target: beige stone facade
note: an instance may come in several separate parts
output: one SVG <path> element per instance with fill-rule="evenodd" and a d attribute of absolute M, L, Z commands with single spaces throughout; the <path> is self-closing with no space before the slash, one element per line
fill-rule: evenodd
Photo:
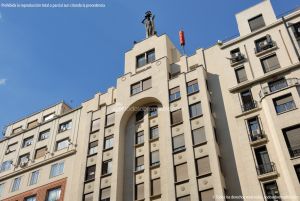
<path fill-rule="evenodd" d="M 74 110 L 62 102 L 10 124 L 5 131 L 5 137 L 0 143 L 0 200 L 32 201 L 36 200 L 97 201 L 130 201 L 134 200 L 157 201 L 176 200 L 180 201 L 243 200 L 300 200 L 300 114 L 298 109 L 300 105 L 300 10 L 296 10 L 279 18 L 275 15 L 270 0 L 266 0 L 236 15 L 240 36 L 228 41 L 220 41 L 215 45 L 206 49 L 198 49 L 194 55 L 186 56 L 181 54 L 166 35 L 155 35 L 137 43 L 125 55 L 125 74 L 118 78 L 116 86 L 108 89 L 106 93 L 99 93 Z"/>

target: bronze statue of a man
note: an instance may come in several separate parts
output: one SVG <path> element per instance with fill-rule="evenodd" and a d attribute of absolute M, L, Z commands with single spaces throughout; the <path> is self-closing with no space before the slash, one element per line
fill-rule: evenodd
<path fill-rule="evenodd" d="M 156 34 L 154 22 L 155 16 L 154 14 L 153 17 L 151 11 L 147 11 L 145 14 L 145 17 L 143 21 L 142 22 L 145 26 L 146 32 L 146 36 L 147 38 L 154 35 L 155 34 Z"/>

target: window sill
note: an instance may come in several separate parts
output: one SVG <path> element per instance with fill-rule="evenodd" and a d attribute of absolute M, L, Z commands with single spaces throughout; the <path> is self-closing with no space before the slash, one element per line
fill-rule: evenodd
<path fill-rule="evenodd" d="M 103 149 L 103 152 L 105 152 L 109 151 L 113 149 L 113 147 L 111 147 L 109 148 Z"/>
<path fill-rule="evenodd" d="M 183 122 L 183 121 L 180 122 L 172 124 L 171 123 L 171 127 L 174 127 L 179 125 L 184 123 Z"/>
<path fill-rule="evenodd" d="M 295 108 L 288 110 L 287 110 L 283 112 L 277 113 L 278 116 L 284 114 L 298 109 L 296 106 Z"/>
<path fill-rule="evenodd" d="M 95 153 L 91 154 L 89 154 L 87 155 L 88 159 L 90 157 L 92 157 L 98 154 L 99 153 Z"/>
<path fill-rule="evenodd" d="M 84 184 L 89 183 L 95 181 L 95 177 L 94 179 L 85 180 L 84 183 Z"/>
<path fill-rule="evenodd" d="M 150 116 L 149 114 L 149 119 L 153 119 L 157 117 L 158 117 L 158 115 Z"/>
<path fill-rule="evenodd" d="M 201 175 L 197 175 L 196 177 L 197 179 L 201 179 L 212 175 L 211 171 L 210 173 L 203 174 Z"/>
<path fill-rule="evenodd" d="M 257 53 L 254 54 L 258 57 L 259 57 L 273 51 L 279 48 L 277 46 L 275 43 L 274 46 L 269 48 L 265 50 L 263 50 Z"/>
<path fill-rule="evenodd" d="M 134 174 L 139 174 L 144 172 L 144 169 L 140 170 L 136 170 L 135 169 Z"/>
<path fill-rule="evenodd" d="M 178 185 L 189 182 L 189 179 L 185 179 L 185 180 L 175 182 L 175 185 Z"/>
<path fill-rule="evenodd" d="M 105 125 L 104 129 L 111 127 L 115 125 L 115 123 L 111 123 L 113 124 Z"/>
<path fill-rule="evenodd" d="M 100 131 L 100 129 L 96 129 L 98 130 L 90 131 L 90 134 L 93 134 L 99 131 Z"/>
<path fill-rule="evenodd" d="M 193 148 L 196 148 L 207 144 L 207 141 L 197 144 L 193 145 Z"/>
<path fill-rule="evenodd" d="M 150 144 L 152 142 L 154 142 L 159 140 L 159 137 L 154 138 L 150 139 L 149 140 Z"/>
<path fill-rule="evenodd" d="M 151 195 L 150 197 L 150 200 L 155 199 L 161 198 L 161 195 L 163 194 L 159 194 L 155 195 Z"/>
<path fill-rule="evenodd" d="M 199 93 L 199 89 L 198 91 L 192 92 L 187 94 L 187 96 L 189 96 Z"/>
<path fill-rule="evenodd" d="M 152 88 L 153 87 L 149 87 L 149 88 L 142 90 L 141 91 L 134 94 L 130 94 L 131 97 L 146 91 Z"/>
<path fill-rule="evenodd" d="M 160 168 L 158 167 L 160 167 L 160 163 L 155 163 L 157 164 L 150 165 L 150 169 Z"/>
<path fill-rule="evenodd" d="M 203 117 L 203 114 L 201 114 L 199 115 L 194 117 L 190 117 L 190 120 L 193 120 L 198 118 Z"/>
<path fill-rule="evenodd" d="M 173 151 L 173 155 L 179 153 L 187 151 L 186 150 L 185 146 L 184 148 L 183 148 Z"/>
<path fill-rule="evenodd" d="M 144 146 L 144 141 L 143 143 L 136 144 L 133 146 L 137 148 L 138 147 L 140 147 Z"/>
<path fill-rule="evenodd" d="M 178 98 L 173 100 L 169 100 L 169 102 L 170 104 L 177 101 L 181 100 L 181 97 Z"/>
<path fill-rule="evenodd" d="M 72 128 L 61 131 L 58 131 L 57 135 L 58 134 L 63 133 L 67 131 L 72 130 L 70 129 Z"/>
<path fill-rule="evenodd" d="M 106 174 L 102 174 L 101 177 L 102 178 L 108 177 L 112 175 L 112 173 L 108 173 Z"/>

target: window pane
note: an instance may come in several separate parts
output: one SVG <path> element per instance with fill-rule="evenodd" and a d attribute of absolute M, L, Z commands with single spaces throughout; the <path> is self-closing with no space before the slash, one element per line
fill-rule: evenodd
<path fill-rule="evenodd" d="M 184 135 L 182 134 L 174 137 L 173 138 L 173 151 L 177 151 L 185 148 L 185 146 Z"/>
<path fill-rule="evenodd" d="M 155 151 L 151 152 L 151 154 L 150 161 L 151 159 L 151 165 L 154 165 L 159 164 L 160 160 L 159 159 L 159 151 Z"/>
<path fill-rule="evenodd" d="M 144 54 L 137 56 L 136 61 L 137 62 L 136 67 L 138 68 L 143 66 L 147 63 L 146 62 L 145 54 Z"/>
<path fill-rule="evenodd" d="M 22 146 L 23 148 L 28 146 L 32 145 L 33 141 L 33 136 L 26 138 L 23 140 L 23 145 Z"/>
<path fill-rule="evenodd" d="M 109 199 L 110 197 L 110 186 L 109 188 L 101 189 L 101 201 L 105 199 Z"/>
<path fill-rule="evenodd" d="M 161 194 L 161 183 L 160 179 L 161 178 L 152 180 L 151 184 L 151 188 L 152 190 L 151 195 L 157 195 Z"/>
<path fill-rule="evenodd" d="M 64 132 L 62 131 L 70 130 L 72 127 L 72 121 L 67 121 L 69 122 L 65 122 L 59 125 L 59 132 Z"/>
<path fill-rule="evenodd" d="M 136 144 L 139 144 L 144 143 L 144 133 L 145 132 L 141 131 L 137 133 L 136 134 Z"/>
<path fill-rule="evenodd" d="M 111 114 L 106 115 L 106 126 L 108 126 L 114 124 L 115 118 L 115 113 L 111 113 Z"/>
<path fill-rule="evenodd" d="M 86 173 L 85 180 L 88 181 L 86 180 L 91 180 L 95 178 L 95 175 L 96 165 L 91 166 L 86 168 Z"/>
<path fill-rule="evenodd" d="M 70 143 L 69 144 L 69 139 L 65 139 L 61 141 L 59 141 L 57 142 L 56 147 L 56 151 L 58 151 L 68 147 Z"/>
<path fill-rule="evenodd" d="M 109 137 L 105 137 L 105 140 L 104 149 L 108 149 L 112 147 L 113 147 L 114 141 L 114 140 L 113 136 L 107 136 Z"/>
<path fill-rule="evenodd" d="M 188 175 L 187 164 L 185 163 L 180 165 L 175 166 L 176 180 L 176 182 L 184 181 L 184 180 L 188 179 Z"/>
<path fill-rule="evenodd" d="M 59 188 L 55 189 L 53 189 L 49 191 L 48 190 L 47 200 L 45 201 L 58 201 L 60 198 L 61 193 L 61 189 Z"/>
<path fill-rule="evenodd" d="M 104 161 L 102 164 L 102 175 L 108 174 L 112 173 L 112 160 L 107 160 L 109 161 Z"/>
<path fill-rule="evenodd" d="M 144 117 L 144 112 L 142 109 L 140 112 L 139 110 L 136 114 L 136 122 L 142 121 Z"/>
<path fill-rule="evenodd" d="M 39 175 L 39 170 L 32 172 L 30 180 L 29 185 L 33 185 L 37 183 Z"/>
<path fill-rule="evenodd" d="M 21 181 L 21 177 L 17 177 L 19 178 L 15 178 L 13 181 L 12 190 L 12 192 L 19 190 Z"/>
<path fill-rule="evenodd" d="M 249 20 L 249 23 L 250 29 L 252 32 L 261 28 L 265 26 L 265 23 L 262 15 L 260 15 L 256 17 Z"/>
<path fill-rule="evenodd" d="M 131 95 L 133 95 L 138 93 L 142 91 L 142 86 L 140 82 L 132 85 L 131 86 Z"/>
<path fill-rule="evenodd" d="M 89 150 L 88 155 L 96 154 L 98 151 L 98 141 L 93 141 L 95 142 L 91 142 L 89 145 Z"/>
<path fill-rule="evenodd" d="M 187 93 L 189 94 L 194 93 L 199 91 L 199 88 L 197 80 L 194 80 L 187 83 Z"/>
<path fill-rule="evenodd" d="M 25 201 L 37 201 L 36 196 L 31 196 L 26 198 L 25 197 Z"/>
<path fill-rule="evenodd" d="M 248 80 L 247 79 L 245 68 L 243 67 L 244 68 L 240 68 L 235 70 L 236 74 L 237 82 L 240 83 Z"/>
<path fill-rule="evenodd" d="M 292 157 L 300 156 L 300 126 L 296 126 L 291 128 L 286 129 L 283 131 L 286 143 Z"/>
<path fill-rule="evenodd" d="M 287 94 L 289 95 L 282 96 L 273 100 L 275 108 L 277 113 L 281 113 L 286 111 L 294 109 L 296 107 L 291 94 Z"/>
<path fill-rule="evenodd" d="M 273 56 L 270 56 L 261 60 L 263 68 L 263 69 L 265 73 L 276 69 L 280 67 L 280 65 L 278 59 L 276 55 L 271 55 Z"/>
<path fill-rule="evenodd" d="M 82 201 L 93 201 L 93 193 L 89 193 L 89 194 L 84 195 L 84 200 Z"/>
<path fill-rule="evenodd" d="M 196 117 L 202 115 L 202 111 L 201 104 L 199 103 L 197 103 L 189 106 L 190 114 L 190 118 Z"/>
<path fill-rule="evenodd" d="M 209 157 L 203 157 L 205 158 L 201 158 L 196 160 L 197 164 L 197 175 L 203 175 L 211 173 L 210 166 Z"/>
<path fill-rule="evenodd" d="M 144 156 L 139 156 L 141 157 L 137 157 L 136 160 L 136 171 L 143 170 L 144 168 Z"/>
<path fill-rule="evenodd" d="M 151 63 L 151 62 L 155 61 L 155 50 L 151 50 L 147 52 L 147 63 Z"/>
<path fill-rule="evenodd" d="M 170 90 L 169 91 L 169 95 L 170 93 L 169 97 L 170 101 L 173 101 L 179 99 L 181 97 L 180 93 L 180 89 L 181 88 L 178 87 L 174 88 Z"/>
<path fill-rule="evenodd" d="M 159 130 L 157 126 L 155 127 L 150 128 L 150 139 L 154 139 L 159 137 Z"/>
<path fill-rule="evenodd" d="M 38 140 L 41 141 L 49 138 L 50 133 L 50 129 L 40 132 Z"/>
<path fill-rule="evenodd" d="M 149 79 L 143 80 L 142 84 L 143 86 L 142 85 L 143 90 L 145 90 L 151 88 L 151 78 L 147 78 Z"/>
<path fill-rule="evenodd" d="M 192 131 L 193 141 L 194 145 L 200 144 L 206 142 L 207 140 L 206 141 L 205 131 L 204 127 L 202 127 L 197 129 L 196 129 Z"/>
<path fill-rule="evenodd" d="M 91 132 L 94 132 L 100 129 L 100 119 L 95 119 L 97 120 L 93 120 L 92 123 L 91 128 Z"/>
<path fill-rule="evenodd" d="M 0 173 L 1 172 L 3 172 L 11 169 L 13 161 L 12 163 L 12 160 L 8 160 L 10 161 L 4 161 L 1 165 Z"/>
<path fill-rule="evenodd" d="M 296 165 L 295 167 L 295 171 L 299 182 L 300 184 L 300 165 Z M 1 190 L 0 193 L 1 195 Z"/>
<path fill-rule="evenodd" d="M 157 116 L 157 106 L 150 106 L 149 109 L 149 117 L 153 117 Z"/>
<path fill-rule="evenodd" d="M 43 121 L 48 121 L 55 117 L 55 115 L 56 114 L 53 113 L 49 114 L 43 117 Z"/>
<path fill-rule="evenodd" d="M 144 199 L 144 183 L 140 183 L 142 184 L 136 184 L 135 194 L 136 196 L 135 195 L 136 199 L 135 197 L 136 200 Z"/>
<path fill-rule="evenodd" d="M 64 162 L 60 162 L 60 163 L 53 164 L 51 167 L 50 176 L 50 178 L 63 174 L 64 168 Z"/>
<path fill-rule="evenodd" d="M 208 190 L 200 192 L 201 201 L 214 201 L 214 193 L 213 189 L 209 189 L 211 190 Z"/>
<path fill-rule="evenodd" d="M 178 111 L 171 112 L 171 123 L 174 124 L 181 123 L 182 121 L 182 111 L 180 110 L 176 110 Z"/>
<path fill-rule="evenodd" d="M 37 149 L 35 155 L 35 159 L 39 159 L 38 158 L 44 157 L 47 151 L 47 147 L 42 147 L 44 148 Z"/>

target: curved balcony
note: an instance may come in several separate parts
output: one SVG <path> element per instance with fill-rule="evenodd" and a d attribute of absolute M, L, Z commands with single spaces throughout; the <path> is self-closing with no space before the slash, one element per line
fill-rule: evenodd
<path fill-rule="evenodd" d="M 290 78 L 288 79 L 287 79 L 274 85 L 270 86 L 263 87 L 259 93 L 260 99 L 262 99 L 266 96 L 281 90 L 287 88 L 298 85 L 300 84 L 300 79 L 296 78 Z"/>

